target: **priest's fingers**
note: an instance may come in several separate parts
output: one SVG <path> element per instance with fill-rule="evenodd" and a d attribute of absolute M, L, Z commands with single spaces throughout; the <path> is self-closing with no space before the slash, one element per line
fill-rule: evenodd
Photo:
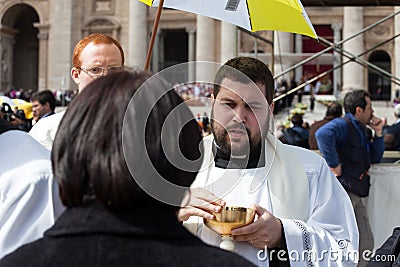
<path fill-rule="evenodd" d="M 242 241 L 246 241 L 252 239 L 254 239 L 254 237 L 260 229 L 260 226 L 255 222 L 246 226 L 240 227 L 232 230 L 232 235 L 235 236 L 235 240 Z"/>
<path fill-rule="evenodd" d="M 251 245 L 257 248 L 262 249 L 266 246 L 268 246 L 266 241 L 262 239 L 262 235 L 261 237 L 256 231 L 255 233 L 237 236 L 234 236 L 235 241 L 242 241 L 247 242 Z"/>
<path fill-rule="evenodd" d="M 247 235 L 252 234 L 258 232 L 262 227 L 262 225 L 258 220 L 246 226 L 237 228 L 233 230 L 232 231 L 232 235 Z M 259 217 L 266 213 L 269 214 L 270 214 L 267 210 L 262 207 L 258 205 L 251 205 L 250 208 L 254 210 Z M 246 240 L 242 240 L 240 241 L 244 241 Z"/>
<path fill-rule="evenodd" d="M 265 209 L 257 205 L 252 206 L 256 211 L 258 218 L 255 222 L 249 225 L 235 229 L 231 233 L 235 236 L 235 240 L 240 241 L 256 240 L 258 245 L 262 245 L 261 248 L 265 245 L 269 247 L 276 247 L 280 245 L 282 225 L 279 219 L 275 217 L 269 212 Z"/>
<path fill-rule="evenodd" d="M 259 241 L 256 239 L 252 239 L 248 241 L 249 244 L 256 248 L 260 249 L 264 249 L 266 245 L 265 246 L 265 242 L 261 241 Z"/>

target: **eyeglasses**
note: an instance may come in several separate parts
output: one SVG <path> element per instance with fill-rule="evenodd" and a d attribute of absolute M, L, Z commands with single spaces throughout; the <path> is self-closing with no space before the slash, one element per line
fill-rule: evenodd
<path fill-rule="evenodd" d="M 111 73 L 120 71 L 124 69 L 124 66 L 117 66 L 105 67 L 95 66 L 97 67 L 83 68 L 77 67 L 77 69 L 82 70 L 90 76 L 100 76 L 104 75 L 104 71 L 107 70 L 107 73 Z"/>

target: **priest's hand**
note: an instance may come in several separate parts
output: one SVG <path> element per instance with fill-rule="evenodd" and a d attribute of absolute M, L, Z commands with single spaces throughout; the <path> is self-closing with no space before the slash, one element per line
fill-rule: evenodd
<path fill-rule="evenodd" d="M 225 201 L 214 195 L 214 194 L 203 188 L 191 188 L 189 193 L 185 196 L 182 202 L 182 208 L 178 211 L 177 215 L 179 221 L 184 221 L 188 220 L 192 216 L 198 216 L 204 218 L 211 219 L 215 218 L 212 212 L 220 212 L 223 206 L 226 204 Z"/>
<path fill-rule="evenodd" d="M 275 217 L 268 211 L 262 207 L 254 204 L 250 208 L 254 209 L 259 218 L 253 223 L 249 225 L 235 229 L 231 232 L 233 236 L 236 241 L 244 241 L 248 242 L 253 246 L 260 249 L 264 249 L 266 246 L 270 248 L 275 248 L 280 246 L 281 241 L 282 225 L 279 219 Z"/>

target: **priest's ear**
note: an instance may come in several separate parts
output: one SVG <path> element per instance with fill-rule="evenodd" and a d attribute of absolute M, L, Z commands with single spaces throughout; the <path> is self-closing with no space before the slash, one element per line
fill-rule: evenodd
<path fill-rule="evenodd" d="M 210 104 L 212 105 L 215 101 L 215 97 L 213 93 L 211 93 L 210 98 Z"/>

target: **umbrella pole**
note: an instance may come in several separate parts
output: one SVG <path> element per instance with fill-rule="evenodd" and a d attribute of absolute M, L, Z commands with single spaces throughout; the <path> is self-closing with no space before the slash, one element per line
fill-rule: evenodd
<path fill-rule="evenodd" d="M 158 6 L 156 15 L 155 20 L 153 26 L 150 42 L 147 54 L 146 61 L 145 65 L 144 70 L 149 70 L 150 63 L 153 49 L 154 45 L 155 39 L 157 35 L 158 26 L 161 15 L 162 10 L 163 8 L 164 0 L 160 0 Z"/>

